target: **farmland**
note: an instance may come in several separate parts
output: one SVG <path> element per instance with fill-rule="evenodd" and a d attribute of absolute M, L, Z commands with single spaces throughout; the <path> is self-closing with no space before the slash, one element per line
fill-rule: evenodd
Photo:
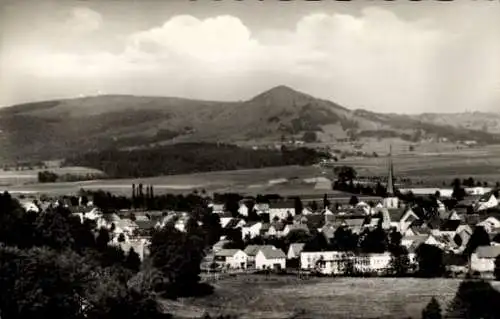
<path fill-rule="evenodd" d="M 421 318 L 421 311 L 434 295 L 444 309 L 454 296 L 460 281 L 455 279 L 377 278 L 313 278 L 301 280 L 293 276 L 272 276 L 244 275 L 240 277 L 230 278 L 221 280 L 216 283 L 214 294 L 200 299 L 182 299 L 183 311 L 176 314 L 180 317 L 198 317 L 206 311 L 212 314 L 233 314 L 238 315 L 242 318 L 254 319 L 259 318 L 307 318 L 312 319 L 335 318 Z M 175 304 L 171 304 L 171 309 L 175 308 Z"/>
<path fill-rule="evenodd" d="M 237 192 L 251 195 L 267 193 L 277 193 L 288 196 L 309 194 L 314 195 L 321 195 L 326 192 L 335 195 L 329 188 L 328 179 L 334 178 L 333 169 L 314 166 L 305 167 L 301 166 L 287 166 L 245 170 L 223 171 L 132 179 L 112 179 L 62 183 L 36 184 L 36 177 L 37 171 L 0 172 L 0 181 L 6 191 L 17 192 L 57 194 L 75 193 L 82 188 L 92 190 L 102 189 L 116 194 L 129 195 L 132 183 L 139 183 L 155 185 L 156 193 L 188 193 L 195 189 L 200 190 L 204 189 L 209 193 Z M 442 187 L 444 182 L 448 187 L 455 177 L 463 179 L 471 176 L 476 180 L 486 181 L 493 184 L 500 180 L 500 147 L 486 147 L 455 150 L 445 150 L 433 152 L 397 153 L 393 156 L 394 167 L 396 176 L 411 178 L 414 182 L 418 181 L 424 183 L 418 186 Z M 352 157 L 340 160 L 336 165 L 344 165 L 353 166 L 361 176 L 385 176 L 387 172 L 387 157 L 380 156 L 376 158 L 358 158 Z M 82 168 L 59 168 L 53 171 L 57 173 L 72 172 L 89 170 Z M 322 183 L 313 180 L 317 178 L 323 179 Z M 346 194 L 337 194 L 342 197 Z"/>

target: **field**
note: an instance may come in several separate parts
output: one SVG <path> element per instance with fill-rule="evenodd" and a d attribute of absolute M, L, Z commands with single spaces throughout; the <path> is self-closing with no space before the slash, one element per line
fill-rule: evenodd
<path fill-rule="evenodd" d="M 273 276 L 243 275 L 240 277 L 221 280 L 215 283 L 215 294 L 199 299 L 188 299 L 182 300 L 178 303 L 166 303 L 169 308 L 180 318 L 194 318 L 201 316 L 205 311 L 211 314 L 237 314 L 241 318 L 255 319 L 260 318 L 300 318 L 304 319 L 343 318 L 420 318 L 422 310 L 434 295 L 440 303 L 443 310 L 454 296 L 460 281 L 456 279 L 377 278 L 313 278 L 301 280 L 293 276 Z"/>
<path fill-rule="evenodd" d="M 80 188 L 94 190 L 101 189 L 117 194 L 130 195 L 132 183 L 154 184 L 157 193 L 188 193 L 194 190 L 206 190 L 208 194 L 215 192 L 235 192 L 251 195 L 270 193 L 278 193 L 285 196 L 304 195 L 322 196 L 326 191 L 333 196 L 348 196 L 342 193 L 336 194 L 329 189 L 330 181 L 334 176 L 332 168 L 288 166 L 256 169 L 189 174 L 136 179 L 97 180 L 80 182 L 41 184 L 36 183 L 36 171 L 0 172 L 0 184 L 7 190 L 14 193 L 32 193 L 63 194 L 76 193 Z M 454 178 L 465 178 L 472 177 L 476 180 L 486 181 L 492 185 L 500 180 L 500 146 L 462 149 L 444 149 L 440 151 L 421 151 L 413 153 L 403 152 L 395 153 L 393 159 L 396 177 L 406 177 L 423 184 L 415 185 L 403 185 L 399 187 L 405 188 L 414 186 L 443 187 L 443 182 L 448 188 Z M 354 166 L 360 176 L 387 176 L 387 157 L 381 156 L 377 158 L 349 158 L 340 160 L 336 165 Z M 60 174 L 67 172 L 95 172 L 85 168 L 59 168 L 54 171 Z M 323 179 L 322 183 L 314 180 L 315 178 Z"/>
<path fill-rule="evenodd" d="M 267 193 L 280 193 L 295 194 L 312 193 L 323 194 L 325 189 L 318 189 L 313 181 L 305 182 L 304 179 L 321 175 L 321 169 L 317 167 L 288 166 L 259 169 L 214 172 L 167 176 L 133 179 L 103 180 L 63 183 L 37 184 L 33 183 L 25 183 L 21 185 L 12 185 L 4 188 L 12 192 L 62 194 L 76 193 L 81 188 L 92 190 L 102 189 L 116 194 L 129 195 L 131 191 L 131 185 L 140 183 L 154 185 L 156 194 L 165 193 L 183 193 L 190 192 L 195 189 L 200 190 L 205 189 L 207 193 L 220 192 L 238 192 L 250 194 Z"/>

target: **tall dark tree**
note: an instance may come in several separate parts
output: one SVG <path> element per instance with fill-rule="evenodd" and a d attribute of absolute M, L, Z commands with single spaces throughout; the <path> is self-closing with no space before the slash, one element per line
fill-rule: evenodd
<path fill-rule="evenodd" d="M 324 194 L 323 201 L 323 208 L 325 208 L 325 209 L 329 207 L 330 206 L 330 202 L 329 202 L 327 194 Z"/>
<path fill-rule="evenodd" d="M 111 239 L 109 232 L 106 228 L 100 228 L 96 240 L 96 247 L 100 250 L 102 251 L 105 250 L 108 245 L 108 244 Z"/>
<path fill-rule="evenodd" d="M 356 206 L 359 202 L 359 200 L 357 196 L 353 195 L 354 196 L 351 196 L 349 203 L 349 205 L 354 206 Z"/>
<path fill-rule="evenodd" d="M 82 306 L 82 300 L 85 294 L 84 283 L 88 281 L 89 274 L 81 258 L 77 254 L 69 252 L 60 253 L 46 247 L 21 250 L 14 248 L 0 246 L 0 295 L 0 306 L 2 318 L 8 319 L 13 318 L 26 319 L 39 317 L 60 319 L 67 318 L 83 319 Z"/>
<path fill-rule="evenodd" d="M 35 223 L 35 231 L 38 242 L 44 245 L 57 249 L 63 249 L 71 247 L 73 244 L 74 240 L 71 234 L 71 227 L 68 220 L 69 212 L 68 210 L 61 207 L 50 209 L 39 215 Z"/>
<path fill-rule="evenodd" d="M 294 207 L 295 213 L 296 215 L 301 214 L 302 214 L 303 209 L 303 205 L 301 200 L 298 196 L 294 198 Z"/>
<path fill-rule="evenodd" d="M 500 293 L 492 287 L 490 283 L 483 281 L 466 281 L 461 282 L 454 298 L 448 306 L 446 317 L 449 318 L 500 318 L 500 311 L 498 307 L 500 300 Z"/>
<path fill-rule="evenodd" d="M 430 301 L 427 305 L 422 312 L 422 319 L 441 319 L 442 317 L 442 311 L 438 301 L 433 297 L 432 297 Z"/>
<path fill-rule="evenodd" d="M 417 274 L 422 277 L 439 277 L 443 275 L 445 271 L 445 268 L 443 258 L 443 251 L 438 247 L 432 245 L 422 244 L 416 249 L 418 268 Z"/>
<path fill-rule="evenodd" d="M 151 241 L 150 251 L 153 265 L 162 272 L 170 288 L 170 292 L 175 295 L 184 294 L 194 291 L 200 279 L 200 266 L 203 256 L 203 247 L 196 237 L 191 236 L 187 233 L 181 232 L 172 227 L 166 227 L 153 234 Z"/>
<path fill-rule="evenodd" d="M 500 280 L 500 255 L 495 258 L 494 269 L 494 276 L 496 280 Z"/>
<path fill-rule="evenodd" d="M 349 182 L 353 180 L 357 177 L 357 173 L 355 169 L 349 166 L 343 166 L 339 167 L 335 167 L 334 172 L 337 176 L 338 180 L 341 182 Z"/>
<path fill-rule="evenodd" d="M 318 206 L 316 202 L 317 201 L 313 201 L 310 203 L 310 207 L 313 212 L 317 212 L 318 210 Z"/>
<path fill-rule="evenodd" d="M 124 266 L 129 269 L 135 272 L 138 272 L 141 266 L 141 261 L 140 257 L 136 251 L 131 247 L 129 250 L 124 262 Z"/>
<path fill-rule="evenodd" d="M 480 246 L 489 246 L 490 244 L 490 238 L 484 227 L 480 226 L 476 226 L 468 242 L 464 251 L 464 253 L 468 256 L 469 256 Z"/>

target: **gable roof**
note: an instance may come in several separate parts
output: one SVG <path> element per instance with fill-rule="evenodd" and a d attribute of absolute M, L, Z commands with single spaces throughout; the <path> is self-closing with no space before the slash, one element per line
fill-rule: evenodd
<path fill-rule="evenodd" d="M 459 220 L 445 220 L 440 226 L 439 230 L 442 231 L 455 231 L 461 223 L 461 221 Z"/>
<path fill-rule="evenodd" d="M 263 254 L 266 259 L 271 259 L 286 258 L 286 256 L 284 252 L 280 249 L 278 249 L 272 246 L 263 246 L 259 251 Z"/>
<path fill-rule="evenodd" d="M 137 225 L 139 229 L 150 229 L 154 228 L 156 224 L 156 220 L 152 220 L 146 219 L 148 220 L 136 220 L 135 222 Z"/>
<path fill-rule="evenodd" d="M 269 204 L 269 209 L 287 209 L 294 210 L 295 208 L 295 203 L 290 201 L 279 201 L 277 202 L 273 202 Z"/>
<path fill-rule="evenodd" d="M 249 245 L 245 248 L 244 252 L 249 256 L 255 257 L 260 249 L 262 249 L 262 247 L 269 247 L 273 248 L 275 246 L 267 245 Z"/>
<path fill-rule="evenodd" d="M 291 245 L 290 243 L 289 251 L 293 252 L 294 255 L 299 255 L 302 251 L 305 245 L 305 243 L 292 243 Z"/>
<path fill-rule="evenodd" d="M 214 254 L 217 256 L 227 257 L 231 257 L 233 256 L 238 252 L 241 250 L 239 249 L 222 249 Z"/>
<path fill-rule="evenodd" d="M 289 232 L 301 230 L 308 232 L 309 232 L 309 229 L 307 225 L 303 224 L 289 224 L 285 226 L 285 228 L 288 227 Z"/>
<path fill-rule="evenodd" d="M 499 254 L 500 256 L 500 246 L 480 246 L 476 249 L 475 253 L 476 253 L 478 258 L 496 258 Z"/>
<path fill-rule="evenodd" d="M 323 215 L 319 214 L 309 214 L 311 215 L 307 215 L 306 218 L 307 219 L 306 223 L 309 228 L 310 229 L 314 229 L 321 228 L 325 223 L 325 218 Z"/>
<path fill-rule="evenodd" d="M 285 223 L 281 221 L 276 221 L 278 222 L 272 222 L 269 228 L 273 227 L 276 231 L 280 231 L 285 230 L 283 229 L 287 226 L 286 225 Z"/>
<path fill-rule="evenodd" d="M 226 224 L 224 228 L 227 229 L 232 229 L 236 227 L 241 221 L 241 219 L 235 218 L 232 219 Z"/>

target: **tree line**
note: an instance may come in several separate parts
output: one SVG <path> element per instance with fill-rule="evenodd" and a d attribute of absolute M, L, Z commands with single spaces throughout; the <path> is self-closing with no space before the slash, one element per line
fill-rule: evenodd
<path fill-rule="evenodd" d="M 292 165 L 311 165 L 319 162 L 320 158 L 329 157 L 329 154 L 303 147 L 290 149 L 284 147 L 280 150 L 262 149 L 255 150 L 228 144 L 196 143 L 185 143 L 144 149 L 127 150 L 110 149 L 103 151 L 87 153 L 66 159 L 65 166 L 80 166 L 89 167 L 101 170 L 110 178 L 144 177 L 163 175 L 184 174 L 212 171 L 245 169 Z"/>

